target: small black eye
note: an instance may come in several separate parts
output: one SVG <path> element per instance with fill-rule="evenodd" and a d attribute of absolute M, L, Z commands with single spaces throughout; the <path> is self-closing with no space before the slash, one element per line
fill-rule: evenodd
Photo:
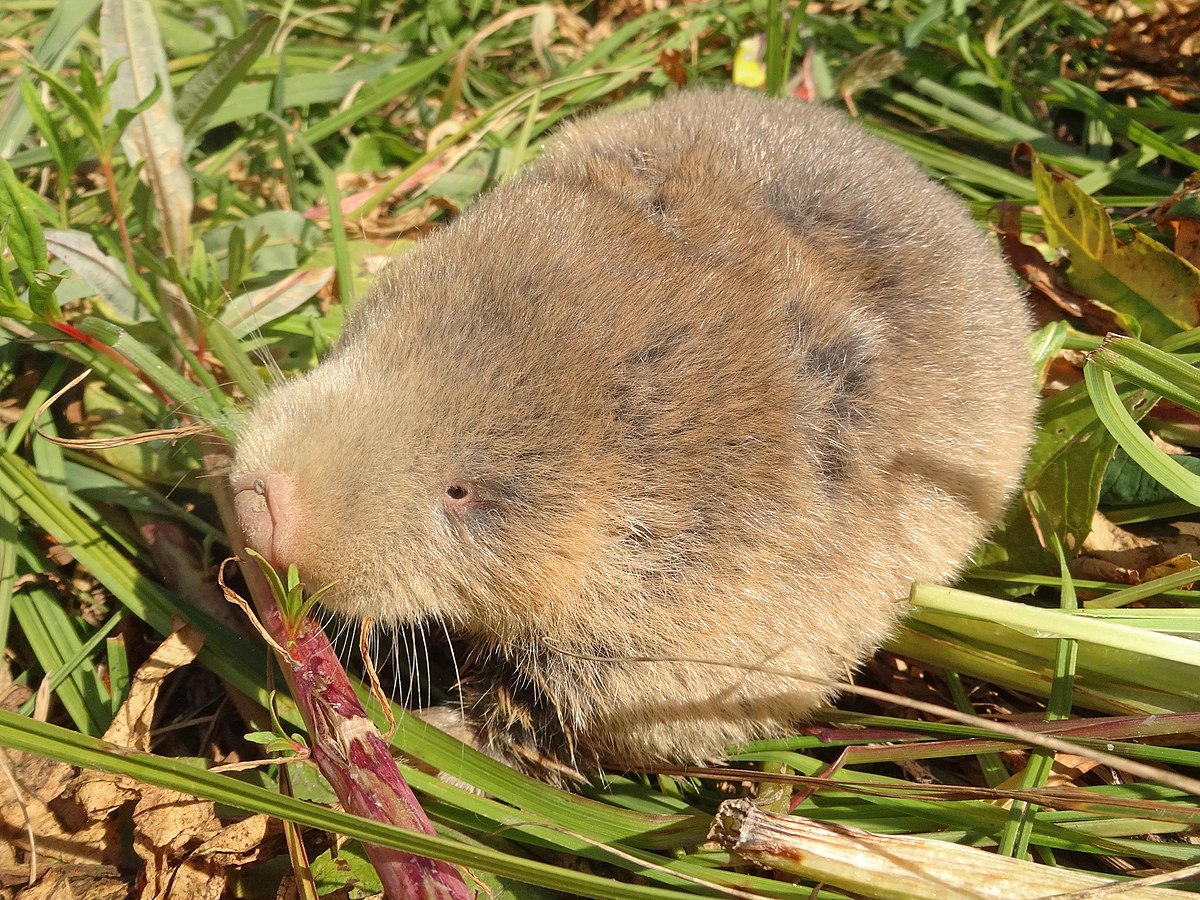
<path fill-rule="evenodd" d="M 467 487 L 455 484 L 448 487 L 446 491 L 447 496 L 452 500 L 459 501 L 466 499 L 468 497 L 469 491 Z"/>

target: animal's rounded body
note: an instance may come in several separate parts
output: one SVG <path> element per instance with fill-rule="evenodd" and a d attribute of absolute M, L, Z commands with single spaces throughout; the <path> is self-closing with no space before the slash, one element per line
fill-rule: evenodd
<path fill-rule="evenodd" d="M 463 724 L 487 750 L 519 760 L 527 749 L 579 766 L 709 758 L 741 740 L 785 732 L 830 693 L 822 684 L 778 677 L 755 666 L 839 680 L 885 638 L 903 611 L 911 581 L 952 579 L 1004 508 L 1018 480 L 1031 434 L 1035 402 L 1022 301 L 1000 256 L 958 201 L 903 155 L 830 110 L 738 92 L 688 92 L 633 113 L 592 117 L 562 130 L 539 160 L 392 264 L 350 318 L 346 332 L 320 368 L 268 394 L 248 419 L 234 469 L 239 511 L 251 543 L 281 564 L 296 563 L 309 585 L 338 581 L 327 602 L 342 613 L 407 623 L 436 616 L 471 647 Z"/>

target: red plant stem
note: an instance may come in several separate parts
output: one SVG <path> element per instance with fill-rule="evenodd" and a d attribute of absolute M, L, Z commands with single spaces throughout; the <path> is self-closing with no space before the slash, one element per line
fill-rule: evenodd
<path fill-rule="evenodd" d="M 309 728 L 311 755 L 348 812 L 429 834 L 435 830 L 400 773 L 386 743 L 364 710 L 326 636 L 311 617 L 289 629 L 262 571 L 245 555 L 245 542 L 235 514 L 233 490 L 226 476 L 232 462 L 232 449 L 223 439 L 209 433 L 198 438 L 205 470 L 214 476 L 209 484 L 233 551 L 242 558 L 241 568 L 261 623 L 274 641 L 291 655 L 280 657 L 281 666 L 303 719 Z M 380 877 L 389 900 L 471 900 L 472 896 L 458 871 L 451 864 L 365 843 L 363 847 Z"/>
<path fill-rule="evenodd" d="M 99 163 L 106 185 L 111 207 L 118 229 L 126 262 L 131 271 L 136 271 L 136 267 L 131 243 L 125 219 L 120 207 L 120 199 L 115 177 L 110 158 L 100 155 Z"/>
<path fill-rule="evenodd" d="M 52 327 L 71 339 L 95 350 L 121 365 L 141 380 L 169 408 L 172 404 L 171 398 L 132 363 L 109 346 L 88 335 L 66 321 L 53 321 L 49 323 Z"/>
<path fill-rule="evenodd" d="M 433 826 L 400 773 L 388 747 L 365 712 L 325 634 L 311 617 L 289 630 L 275 602 L 259 605 L 260 620 L 271 636 L 299 662 L 280 660 L 293 689 L 292 693 L 310 730 L 311 756 L 333 788 L 347 811 L 411 830 L 434 834 Z M 367 844 L 363 845 L 382 882 L 386 896 L 395 900 L 469 900 L 472 896 L 456 868 L 448 863 Z"/>

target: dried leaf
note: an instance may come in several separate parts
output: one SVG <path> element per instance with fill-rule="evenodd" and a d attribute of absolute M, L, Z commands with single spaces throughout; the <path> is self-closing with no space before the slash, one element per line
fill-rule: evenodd
<path fill-rule="evenodd" d="M 193 858 L 196 848 L 221 832 L 221 824 L 215 815 L 213 803 L 168 789 L 143 785 L 142 794 L 133 813 L 135 854 L 145 863 L 139 878 L 138 900 L 219 900 L 225 891 L 225 866 Z"/>
<path fill-rule="evenodd" d="M 189 250 L 189 225 L 194 202 L 191 178 L 185 167 L 184 133 L 175 116 L 164 47 L 150 0 L 103 0 L 100 21 L 101 56 L 105 70 L 120 62 L 119 74 L 111 89 L 110 99 L 115 110 L 134 108 L 154 92 L 156 84 L 161 85 L 161 97 L 130 122 L 121 139 L 122 148 L 131 163 L 142 162 L 141 177 L 151 188 L 160 217 L 167 250 L 185 269 Z"/>
<path fill-rule="evenodd" d="M 905 57 L 895 49 L 887 48 L 880 44 L 872 46 L 851 60 L 838 76 L 835 89 L 842 98 L 851 114 L 857 116 L 857 111 L 852 97 L 879 86 L 905 68 Z"/>
<path fill-rule="evenodd" d="M 1192 173 L 1185 181 L 1181 189 L 1162 203 L 1155 217 L 1156 222 L 1160 227 L 1173 229 L 1175 233 L 1175 253 L 1195 266 L 1200 266 L 1200 173 Z"/>
<path fill-rule="evenodd" d="M 64 867 L 50 867 L 35 884 L 15 894 L 15 900 L 125 900 L 128 896 L 129 887 L 127 882 L 114 872 L 107 874 L 95 871 L 94 866 L 82 871 L 72 871 Z"/>
<path fill-rule="evenodd" d="M 104 740 L 122 747 L 147 752 L 150 748 L 150 731 L 158 694 L 166 677 L 181 667 L 192 663 L 204 642 L 204 634 L 188 626 L 184 626 L 166 638 L 139 669 L 134 677 L 128 697 L 117 713 L 104 736 Z"/>
<path fill-rule="evenodd" d="M 998 205 L 1000 210 L 999 230 L 1001 247 L 1011 267 L 1027 283 L 1034 294 L 1045 299 L 1070 316 L 1081 319 L 1092 332 L 1105 333 L 1124 330 L 1112 310 L 1073 290 L 1061 280 L 1057 269 L 1036 248 L 1022 241 L 1020 227 L 1020 206 L 1009 200 Z"/>
<path fill-rule="evenodd" d="M 34 837 L 42 864 L 57 862 L 117 865 L 120 861 L 120 846 L 110 841 L 115 835 L 115 827 L 77 815 L 63 801 L 75 776 L 75 770 L 70 766 L 25 753 L 6 750 L 0 763 L 7 769 L 6 775 L 0 775 L 0 844 L 20 854 L 22 864 L 27 864 L 30 832 Z"/>
<path fill-rule="evenodd" d="M 710 835 L 724 847 L 757 864 L 802 876 L 857 894 L 887 900 L 1031 900 L 1111 885 L 1111 880 L 1067 869 L 1001 856 L 988 851 L 927 838 L 878 835 L 848 826 L 765 812 L 747 800 L 732 800 L 721 803 Z M 1195 895 L 1166 888 L 1142 888 L 1130 884 L 1119 896 L 1133 900 L 1184 900 Z"/>
<path fill-rule="evenodd" d="M 686 71 L 683 65 L 683 55 L 681 51 L 668 49 L 660 52 L 657 59 L 659 65 L 668 78 L 680 88 L 686 87 L 688 79 Z"/>

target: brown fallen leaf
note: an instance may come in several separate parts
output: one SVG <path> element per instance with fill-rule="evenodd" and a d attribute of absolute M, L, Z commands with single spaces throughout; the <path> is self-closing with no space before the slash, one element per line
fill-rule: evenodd
<path fill-rule="evenodd" d="M 128 882 L 114 871 L 97 870 L 81 867 L 60 867 L 48 871 L 34 884 L 14 894 L 14 900 L 126 900 L 129 894 Z"/>
<path fill-rule="evenodd" d="M 1020 205 L 1011 201 L 1003 201 L 998 204 L 999 220 L 995 227 L 999 236 L 1002 250 L 1010 266 L 1028 285 L 1034 300 L 1042 300 L 1070 316 L 1082 321 L 1089 331 L 1101 334 L 1121 330 L 1113 312 L 1072 289 L 1061 276 L 1057 268 L 1036 249 L 1022 240 L 1020 225 Z M 1040 318 L 1050 319 L 1049 314 Z"/>
<path fill-rule="evenodd" d="M 191 663 L 196 657 L 205 641 L 203 633 L 188 626 L 182 626 L 166 638 L 136 672 L 127 697 L 103 736 L 106 741 L 133 750 L 149 752 L 151 725 L 159 692 L 165 679 L 178 669 Z"/>
<path fill-rule="evenodd" d="M 4 772 L 0 777 L 0 859 L 6 867 L 22 867 L 28 875 L 37 876 L 63 863 L 115 867 L 120 861 L 120 848 L 115 821 L 104 818 L 95 821 L 83 814 L 71 796 L 75 773 L 73 767 L 30 754 L 3 750 L 0 759 Z"/>
<path fill-rule="evenodd" d="M 683 63 L 683 55 L 681 50 L 662 50 L 659 55 L 657 60 L 664 73 L 680 88 L 687 87 L 687 75 Z"/>
<path fill-rule="evenodd" d="M 145 822 L 139 836 L 157 848 L 171 847 L 148 812 L 156 801 L 152 789 L 125 776 L 96 772 L 77 773 L 73 767 L 28 754 L 4 751 L 0 759 L 6 777 L 0 777 L 0 848 L 0 862 L 6 869 L 21 865 L 28 873 L 33 867 L 35 852 L 38 863 L 34 885 L 23 892 L 31 897 L 48 896 L 104 897 L 122 859 L 120 810 L 131 802 L 136 802 Z M 105 735 L 106 740 L 133 749 L 148 751 L 156 699 L 166 676 L 192 661 L 204 639 L 200 633 L 185 627 L 166 638 L 137 671 L 128 697 Z M 174 808 L 175 822 L 184 821 L 195 845 L 219 832 L 220 822 L 204 830 L 193 815 L 182 820 Z M 122 896 L 129 895 L 127 882 Z M 186 797 L 188 804 L 200 802 Z"/>
<path fill-rule="evenodd" d="M 1111 24 L 1104 38 L 1087 40 L 1094 46 L 1103 44 L 1108 60 L 1096 74 L 1095 88 L 1102 92 L 1124 90 L 1158 94 L 1176 106 L 1195 101 L 1200 92 L 1194 73 L 1200 54 L 1200 7 L 1192 0 L 1074 0 L 1098 18 Z"/>
<path fill-rule="evenodd" d="M 215 815 L 213 803 L 171 790 L 152 786 L 144 786 L 133 813 L 134 833 L 133 848 L 144 866 L 138 875 L 138 900 L 219 900 L 225 889 L 225 867 L 192 855 L 198 848 L 221 831 L 221 824 Z"/>
<path fill-rule="evenodd" d="M 1070 563 L 1071 573 L 1084 577 L 1103 576 L 1118 583 L 1137 584 L 1142 582 L 1142 572 L 1154 565 L 1161 563 L 1169 555 L 1157 540 L 1137 535 L 1114 524 L 1097 510 L 1093 518 L 1091 531 L 1083 543 L 1080 555 Z"/>
<path fill-rule="evenodd" d="M 1173 230 L 1175 235 L 1174 247 L 1176 254 L 1186 259 L 1194 265 L 1200 267 L 1200 173 L 1192 173 L 1185 180 L 1179 191 L 1169 197 L 1160 204 L 1154 216 L 1156 224 L 1165 230 Z"/>

